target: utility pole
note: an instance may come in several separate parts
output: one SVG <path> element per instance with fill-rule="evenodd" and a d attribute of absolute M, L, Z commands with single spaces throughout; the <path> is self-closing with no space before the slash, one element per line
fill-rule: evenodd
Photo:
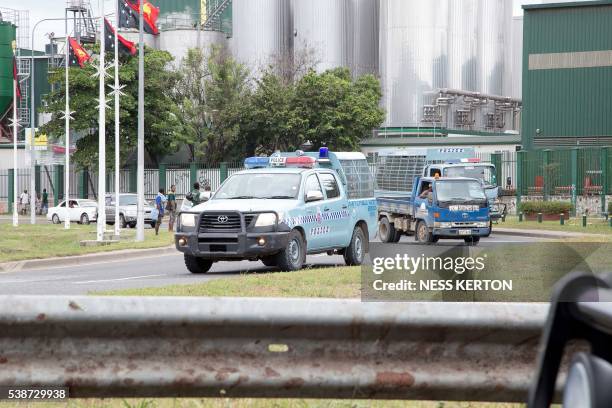
<path fill-rule="evenodd" d="M 144 34 L 143 1 L 139 0 L 139 52 L 138 111 L 138 130 L 137 153 L 137 194 L 138 198 L 137 211 L 137 222 L 136 241 L 141 242 L 145 240 L 144 233 Z"/>
<path fill-rule="evenodd" d="M 98 184 L 98 205 L 97 228 L 97 241 L 103 241 L 106 222 L 105 202 L 106 184 L 106 154 L 105 116 L 106 103 L 105 92 L 105 77 L 106 73 L 105 60 L 105 42 L 106 38 L 105 27 L 104 0 L 99 1 L 100 13 L 100 29 L 101 33 L 99 65 L 99 161 Z"/>

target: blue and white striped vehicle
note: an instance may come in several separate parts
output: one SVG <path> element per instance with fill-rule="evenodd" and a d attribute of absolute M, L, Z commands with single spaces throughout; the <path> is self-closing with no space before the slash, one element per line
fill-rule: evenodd
<path fill-rule="evenodd" d="M 184 253 L 186 266 L 193 273 L 206 273 L 215 262 L 222 260 L 261 260 L 266 266 L 276 266 L 283 270 L 297 270 L 303 267 L 307 254 L 325 253 L 342 254 L 348 265 L 361 265 L 370 242 L 376 235 L 377 209 L 374 194 L 374 181 L 364 155 L 360 153 L 333 153 L 322 147 L 318 153 L 278 153 L 268 157 L 252 157 L 245 160 L 245 170 L 236 173 L 226 180 L 210 200 L 180 214 L 175 241 L 177 249 Z"/>

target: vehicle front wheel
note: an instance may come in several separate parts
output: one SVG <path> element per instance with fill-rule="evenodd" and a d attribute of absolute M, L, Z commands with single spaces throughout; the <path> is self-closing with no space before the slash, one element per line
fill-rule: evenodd
<path fill-rule="evenodd" d="M 344 253 L 344 258 L 346 265 L 350 266 L 354 266 L 361 265 L 365 256 L 366 243 L 365 242 L 365 235 L 364 231 L 360 226 L 356 226 L 354 229 L 349 247 L 345 248 Z"/>
<path fill-rule="evenodd" d="M 293 230 L 289 235 L 288 243 L 284 249 L 276 255 L 276 262 L 279 268 L 283 271 L 295 271 L 301 269 L 306 259 L 306 243 L 301 233 L 297 230 Z"/>
<path fill-rule="evenodd" d="M 56 214 L 55 213 L 52 217 L 52 220 L 53 224 L 60 224 L 60 220 L 58 215 Z"/>
<path fill-rule="evenodd" d="M 203 274 L 208 272 L 212 266 L 213 262 L 212 260 L 205 259 L 185 254 L 184 257 L 185 264 L 187 268 L 191 273 L 196 274 Z"/>
<path fill-rule="evenodd" d="M 415 237 L 416 241 L 422 244 L 430 244 L 436 241 L 434 238 L 425 221 L 419 221 L 417 225 Z"/>
<path fill-rule="evenodd" d="M 80 223 L 84 225 L 89 225 L 90 223 L 88 215 L 85 213 L 83 213 L 80 218 Z"/>
<path fill-rule="evenodd" d="M 468 237 L 464 238 L 464 240 L 467 245 L 474 246 L 478 245 L 480 238 L 479 236 L 474 236 L 472 237 Z"/>

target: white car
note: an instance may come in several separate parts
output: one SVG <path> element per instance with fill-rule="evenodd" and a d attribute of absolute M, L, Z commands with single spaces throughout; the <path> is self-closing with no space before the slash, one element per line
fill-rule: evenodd
<path fill-rule="evenodd" d="M 47 219 L 55 224 L 58 224 L 65 221 L 68 216 L 70 220 L 83 224 L 88 224 L 97 220 L 97 204 L 95 201 L 86 199 L 70 199 L 67 206 L 65 201 L 60 202 L 58 206 L 48 208 Z"/>

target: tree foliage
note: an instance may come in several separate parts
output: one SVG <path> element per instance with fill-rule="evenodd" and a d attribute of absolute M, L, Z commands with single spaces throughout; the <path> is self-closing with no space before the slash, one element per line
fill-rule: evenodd
<path fill-rule="evenodd" d="M 348 68 L 339 68 L 319 73 L 313 69 L 316 62 L 308 51 L 292 58 L 285 56 L 276 57 L 265 71 L 251 75 L 249 68 L 233 59 L 226 48 L 214 46 L 206 50 L 191 48 L 176 70 L 170 63 L 173 59 L 169 53 L 147 48 L 145 54 L 145 146 L 151 157 L 158 159 L 175 152 L 182 146 L 188 146 L 191 160 L 213 163 L 240 160 L 249 155 L 271 153 L 277 150 L 290 151 L 298 149 L 307 140 L 315 146 L 326 145 L 335 150 L 358 150 L 360 141 L 383 122 L 384 112 L 379 105 L 381 94 L 379 79 L 371 75 L 353 78 Z M 70 128 L 80 134 L 74 159 L 81 167 L 97 164 L 98 140 L 98 79 L 93 77 L 94 66 L 70 69 L 70 96 L 74 119 Z M 134 151 L 137 138 L 138 59 L 133 57 L 121 58 L 120 81 L 124 86 L 120 112 L 122 157 Z M 52 119 L 43 129 L 50 135 L 62 136 L 64 132 L 64 71 L 50 74 L 56 90 L 47 97 L 48 106 L 46 111 L 52 114 Z M 106 118 L 107 156 L 110 165 L 114 152 L 114 130 L 113 99 L 109 97 Z"/>
<path fill-rule="evenodd" d="M 169 67 L 172 57 L 168 52 L 145 48 L 145 147 L 151 157 L 156 159 L 175 151 L 180 143 L 181 127 L 178 119 L 180 112 L 167 90 L 173 89 L 176 81 L 176 72 Z M 88 65 L 83 68 L 73 67 L 69 69 L 69 83 L 70 105 L 74 120 L 70 122 L 71 134 L 78 134 L 77 149 L 72 159 L 80 166 L 87 167 L 97 164 L 98 156 L 98 100 L 99 85 L 98 78 L 94 75 L 96 71 L 94 65 Z M 120 84 L 125 86 L 122 90 L 123 94 L 120 98 L 120 121 L 121 157 L 126 158 L 134 149 L 137 143 L 138 57 L 120 57 L 120 68 L 119 72 Z M 44 132 L 63 140 L 64 130 L 65 88 L 64 69 L 50 74 L 50 82 L 54 84 L 54 91 L 48 95 L 46 112 L 52 115 L 51 121 L 44 125 Z M 106 83 L 107 87 L 106 134 L 106 140 L 108 164 L 112 165 L 114 154 L 114 96 L 110 95 L 114 72 L 111 67 Z M 97 46 L 94 52 L 98 52 Z"/>
<path fill-rule="evenodd" d="M 379 126 L 384 119 L 384 112 L 379 106 L 381 95 L 379 80 L 371 75 L 364 75 L 354 80 L 347 68 L 338 68 L 320 73 L 311 70 L 297 80 L 290 82 L 271 71 L 265 72 L 258 81 L 252 95 L 245 135 L 245 145 L 250 146 L 256 140 L 255 147 L 246 153 L 268 153 L 278 150 L 295 150 L 308 140 L 315 146 L 325 145 L 335 150 L 358 150 L 360 141 L 367 136 L 372 129 Z"/>

